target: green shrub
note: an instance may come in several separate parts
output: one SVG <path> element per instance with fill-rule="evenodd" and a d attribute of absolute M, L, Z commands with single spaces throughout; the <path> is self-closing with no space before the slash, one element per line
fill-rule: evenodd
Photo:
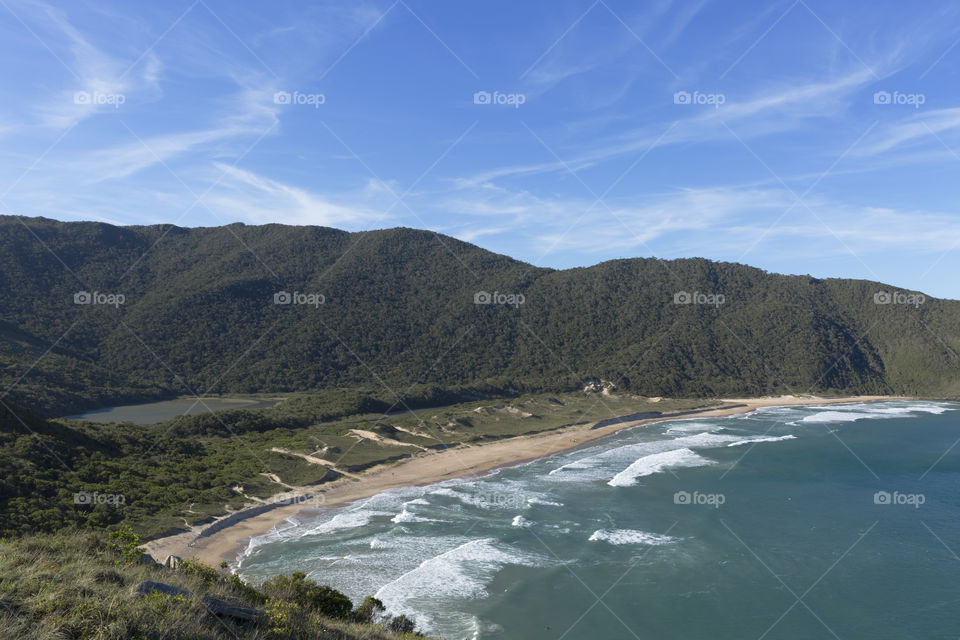
<path fill-rule="evenodd" d="M 391 619 L 387 626 L 392 631 L 398 633 L 415 633 L 415 625 L 413 621 L 409 620 L 406 616 L 402 614 Z"/>
<path fill-rule="evenodd" d="M 144 553 L 140 548 L 141 541 L 139 535 L 135 533 L 129 525 L 124 525 L 107 535 L 110 541 L 109 545 L 112 550 L 120 554 L 126 562 L 131 563 L 137 562 Z"/>
<path fill-rule="evenodd" d="M 354 617 L 358 622 L 371 623 L 376 615 L 383 613 L 386 608 L 380 600 L 371 596 L 366 596 L 362 603 L 357 608 L 354 613 Z"/>
<path fill-rule="evenodd" d="M 324 616 L 339 619 L 349 618 L 353 610 L 352 602 L 346 595 L 328 586 L 322 586 L 306 578 L 305 574 L 301 572 L 295 572 L 290 576 L 276 576 L 262 585 L 262 590 L 272 598 L 281 598 L 295 602 L 305 608 L 315 611 Z"/>

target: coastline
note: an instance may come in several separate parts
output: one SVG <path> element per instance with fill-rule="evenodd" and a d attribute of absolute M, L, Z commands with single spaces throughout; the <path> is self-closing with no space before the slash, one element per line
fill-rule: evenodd
<path fill-rule="evenodd" d="M 908 399 L 903 396 L 854 396 L 835 398 L 812 396 L 778 396 L 774 397 L 719 399 L 725 404 L 711 409 L 669 414 L 595 427 L 595 423 L 422 454 L 395 464 L 376 467 L 356 478 L 341 478 L 326 485 L 320 490 L 316 487 L 301 487 L 284 495 L 295 498 L 319 494 L 317 498 L 283 505 L 218 528 L 212 533 L 200 537 L 204 530 L 217 525 L 218 521 L 195 527 L 191 531 L 155 539 L 144 544 L 143 548 L 160 563 L 168 556 L 193 557 L 211 566 L 216 566 L 222 561 L 234 562 L 251 537 L 264 534 L 286 519 L 306 510 L 338 508 L 393 488 L 431 484 L 447 480 L 475 476 L 575 449 L 624 430 L 664 421 L 688 418 L 715 418 L 748 413 L 764 407 L 830 404 Z"/>

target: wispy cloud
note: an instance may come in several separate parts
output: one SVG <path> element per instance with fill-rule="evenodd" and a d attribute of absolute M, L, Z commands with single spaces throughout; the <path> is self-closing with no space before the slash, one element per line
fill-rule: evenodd
<path fill-rule="evenodd" d="M 20 102 L 27 112 L 22 126 L 65 129 L 100 112 L 115 110 L 117 101 L 125 102 L 134 98 L 134 94 L 155 94 L 160 91 L 158 79 L 162 66 L 158 58 L 151 53 L 146 54 L 136 73 L 125 73 L 129 62 L 108 54 L 74 26 L 64 11 L 44 3 L 30 4 L 14 3 L 10 9 L 46 50 L 42 55 L 47 55 L 56 60 L 55 70 L 66 79 L 63 86 L 49 90 L 43 94 L 22 95 Z"/>
<path fill-rule="evenodd" d="M 748 258 L 765 260 L 788 253 L 795 258 L 814 258 L 826 255 L 873 255 L 886 252 L 925 253 L 950 250 L 960 235 L 960 219 L 951 211 L 900 210 L 888 207 L 855 204 L 826 197 L 811 197 L 801 204 L 788 191 L 778 188 L 686 188 L 649 197 L 638 203 L 613 202 L 609 206 L 582 199 L 544 199 L 525 192 L 512 192 L 488 187 L 472 195 L 444 202 L 444 209 L 474 216 L 475 223 L 450 232 L 462 239 L 471 240 L 502 234 L 534 237 L 533 250 L 545 259 L 553 254 L 574 252 L 583 256 L 650 254 L 665 256 L 705 255 L 743 261 Z"/>
<path fill-rule="evenodd" d="M 938 151 L 942 149 L 940 134 L 950 132 L 960 127 L 960 108 L 950 108 L 918 112 L 907 117 L 881 127 L 858 152 L 861 155 L 878 155 L 892 150 L 910 146 L 919 141 L 929 145 L 934 145 Z"/>
<path fill-rule="evenodd" d="M 874 82 L 873 73 L 863 69 L 859 69 L 827 80 L 798 81 L 767 89 L 745 98 L 724 94 L 725 102 L 720 108 L 692 108 L 688 105 L 674 105 L 672 95 L 664 94 L 662 99 L 669 110 L 666 116 L 655 124 L 647 124 L 640 128 L 618 132 L 560 161 L 510 165 L 489 169 L 457 180 L 460 185 L 476 185 L 502 178 L 526 176 L 551 172 L 566 172 L 570 169 L 579 170 L 613 158 L 645 150 L 654 145 L 659 147 L 730 139 L 730 132 L 722 123 L 747 125 L 737 131 L 745 139 L 781 132 L 797 130 L 814 118 L 820 118 L 843 111 L 855 93 Z M 671 118 L 676 125 L 664 132 Z"/>
<path fill-rule="evenodd" d="M 209 207 L 219 216 L 227 220 L 242 220 L 253 224 L 276 223 L 299 225 L 335 226 L 348 229 L 356 229 L 368 224 L 384 220 L 384 215 L 374 208 L 368 199 L 371 195 L 381 193 L 376 189 L 364 189 L 352 195 L 353 203 L 342 194 L 338 198 L 348 199 L 346 203 L 333 202 L 328 196 L 321 195 L 262 176 L 250 171 L 218 163 L 215 167 L 224 174 L 219 187 L 209 196 L 204 198 L 204 204 Z"/>

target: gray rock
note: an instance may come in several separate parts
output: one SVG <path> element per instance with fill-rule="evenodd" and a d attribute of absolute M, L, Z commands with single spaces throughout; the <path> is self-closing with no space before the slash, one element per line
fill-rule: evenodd
<path fill-rule="evenodd" d="M 230 602 L 210 597 L 203 597 L 201 601 L 207 612 L 213 615 L 228 617 L 243 621 L 255 621 L 265 614 L 263 610 L 237 605 Z M 152 581 L 143 581 L 136 586 L 135 592 L 147 596 L 153 593 L 160 593 L 173 596 L 182 596 L 186 598 L 194 598 L 192 593 L 174 586 Z"/>
<path fill-rule="evenodd" d="M 183 596 L 188 598 L 192 596 L 191 592 L 179 588 L 174 586 L 152 581 L 142 581 L 135 588 L 136 593 L 143 595 L 149 595 L 156 592 L 174 596 L 178 595 Z"/>
<path fill-rule="evenodd" d="M 156 560 L 153 556 L 147 553 L 145 553 L 140 556 L 139 561 L 140 563 L 145 564 L 151 566 L 158 566 L 156 567 L 162 566 Z"/>
<path fill-rule="evenodd" d="M 164 563 L 164 566 L 171 569 L 179 569 L 183 561 L 181 557 L 172 555 L 168 555 Z"/>
<path fill-rule="evenodd" d="M 202 601 L 207 611 L 215 615 L 226 616 L 236 619 L 246 621 L 253 621 L 262 616 L 264 612 L 258 609 L 240 606 L 221 600 L 210 597 L 204 597 Z"/>

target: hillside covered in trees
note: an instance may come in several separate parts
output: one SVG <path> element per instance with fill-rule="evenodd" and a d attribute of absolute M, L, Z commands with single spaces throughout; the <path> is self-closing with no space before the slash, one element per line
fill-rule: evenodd
<path fill-rule="evenodd" d="M 743 265 L 691 259 L 669 261 L 639 258 L 562 271 L 538 268 L 432 232 L 402 228 L 353 234 L 329 228 L 273 225 L 185 229 L 168 225 L 135 227 L 7 216 L 0 218 L 0 384 L 10 392 L 4 399 L 49 417 L 98 406 L 191 393 L 269 393 L 363 386 L 394 390 L 418 383 L 448 385 L 478 384 L 555 391 L 574 389 L 595 378 L 613 381 L 619 389 L 650 396 L 687 396 L 821 392 L 956 395 L 960 388 L 960 302 L 926 298 L 871 282 L 776 275 Z"/>

